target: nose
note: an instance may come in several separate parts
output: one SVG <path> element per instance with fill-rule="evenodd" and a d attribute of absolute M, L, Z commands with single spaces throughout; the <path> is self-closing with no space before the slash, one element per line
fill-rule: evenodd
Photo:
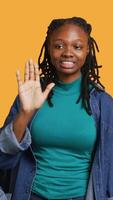
<path fill-rule="evenodd" d="M 64 51 L 62 53 L 62 57 L 66 57 L 65 58 L 69 57 L 73 57 L 73 52 L 71 48 L 69 47 L 65 47 Z"/>

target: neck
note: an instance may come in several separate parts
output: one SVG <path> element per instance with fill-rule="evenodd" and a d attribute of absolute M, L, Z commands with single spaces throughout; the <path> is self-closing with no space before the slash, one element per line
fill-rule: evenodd
<path fill-rule="evenodd" d="M 67 74 L 69 75 L 65 74 L 67 75 L 63 74 L 58 74 L 58 76 L 59 80 L 65 83 L 68 83 L 73 81 L 77 79 L 81 76 L 81 71 L 80 73 L 75 75 L 71 75 Z"/>

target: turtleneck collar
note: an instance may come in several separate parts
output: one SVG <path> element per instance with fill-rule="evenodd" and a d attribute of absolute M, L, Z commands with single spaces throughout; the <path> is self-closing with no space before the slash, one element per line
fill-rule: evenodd
<path fill-rule="evenodd" d="M 82 78 L 80 75 L 80 77 L 73 81 L 68 83 L 66 83 L 62 81 L 58 80 L 55 87 L 54 86 L 54 91 L 58 93 L 67 94 L 65 95 L 72 94 L 76 93 L 74 94 L 78 93 L 76 94 L 80 93 L 81 80 Z"/>

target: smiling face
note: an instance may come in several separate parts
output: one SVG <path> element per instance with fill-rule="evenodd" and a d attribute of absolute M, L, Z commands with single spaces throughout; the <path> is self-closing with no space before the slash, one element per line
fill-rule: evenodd
<path fill-rule="evenodd" d="M 85 62 L 87 54 L 89 53 L 88 40 L 88 36 L 86 32 L 80 27 L 76 25 L 72 24 L 66 24 L 61 26 L 52 32 L 49 39 L 49 44 L 48 49 L 51 61 L 51 62 L 56 69 L 59 79 L 65 82 L 70 82 L 78 78 L 81 74 L 81 69 Z"/>

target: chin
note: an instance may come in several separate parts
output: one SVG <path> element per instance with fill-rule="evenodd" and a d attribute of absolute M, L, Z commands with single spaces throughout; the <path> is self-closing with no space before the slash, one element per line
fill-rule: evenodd
<path fill-rule="evenodd" d="M 80 70 L 78 69 L 75 70 L 71 69 L 61 69 L 60 68 L 59 73 L 67 74 L 65 75 L 71 75 L 80 73 Z"/>

